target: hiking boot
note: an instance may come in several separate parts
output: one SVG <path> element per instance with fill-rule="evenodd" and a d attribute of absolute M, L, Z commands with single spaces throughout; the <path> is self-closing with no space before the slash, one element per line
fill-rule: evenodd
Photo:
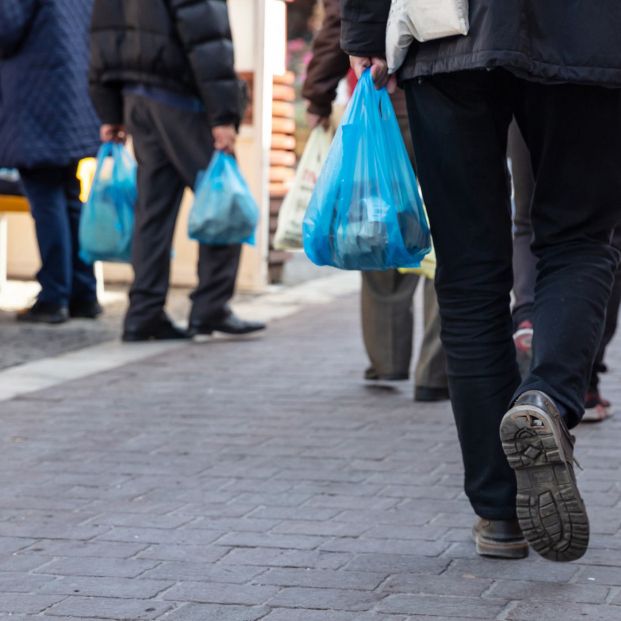
<path fill-rule="evenodd" d="M 570 434 L 556 406 L 548 396 L 539 391 L 527 391 L 517 399 L 514 405 L 502 419 L 500 430 L 502 445 L 510 466 L 514 469 L 517 481 L 517 516 L 523 533 L 530 546 L 546 559 L 557 561 L 571 561 L 582 557 L 587 550 L 589 538 L 589 524 L 587 512 L 577 486 L 573 465 L 574 439 Z"/>
<path fill-rule="evenodd" d="M 517 519 L 511 520 L 491 520 L 480 518 L 475 524 L 472 530 L 472 536 L 475 543 L 477 553 L 482 556 L 509 559 L 521 559 L 527 557 L 529 551 L 528 544 L 523 535 Z"/>
<path fill-rule="evenodd" d="M 523 380 L 529 374 L 532 362 L 533 325 L 531 321 L 526 320 L 519 323 L 513 336 L 516 352 L 516 356 L 520 374 Z"/>

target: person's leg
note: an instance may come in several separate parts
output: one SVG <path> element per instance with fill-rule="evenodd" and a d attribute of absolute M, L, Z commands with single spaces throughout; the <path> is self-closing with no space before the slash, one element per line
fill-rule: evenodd
<path fill-rule="evenodd" d="M 134 151 L 138 162 L 138 198 L 136 206 L 135 228 L 132 252 L 132 264 L 134 271 L 134 280 L 130 292 L 130 304 L 124 322 L 125 333 L 135 335 L 146 334 L 158 327 L 165 318 L 164 310 L 169 284 L 172 243 L 176 220 L 184 189 L 184 182 L 169 159 L 151 113 L 151 103 L 142 97 L 130 96 L 125 99 L 126 123 L 133 140 Z"/>
<path fill-rule="evenodd" d="M 547 86 L 521 81 L 520 86 L 522 106 L 515 114 L 531 153 L 536 182 L 532 211 L 532 218 L 535 235 L 534 251 L 539 260 L 533 321 L 534 325 L 533 362 L 531 373 L 515 396 L 529 390 L 541 390 L 555 401 L 570 428 L 578 423 L 582 415 L 589 374 L 603 333 L 605 314 L 620 253 L 611 243 L 612 234 L 621 217 L 621 178 L 618 173 L 621 168 L 621 90 L 571 85 Z"/>
<path fill-rule="evenodd" d="M 361 303 L 361 317 L 363 340 L 371 366 L 379 379 L 394 380 L 405 379 L 409 377 L 412 350 L 413 332 L 413 297 L 419 278 L 416 274 L 402 274 L 395 270 L 362 272 Z"/>
<path fill-rule="evenodd" d="M 77 163 L 67 168 L 65 179 L 65 192 L 67 212 L 70 227 L 71 239 L 72 279 L 70 298 L 70 305 L 86 305 L 97 301 L 97 286 L 93 266 L 86 263 L 80 258 L 79 227 L 82 210 L 82 203 L 80 199 L 80 182 L 77 178 Z"/>
<path fill-rule="evenodd" d="M 529 150 L 525 143 L 515 119 L 510 125 L 508 140 L 508 156 L 511 166 L 515 210 L 514 217 L 513 263 L 514 283 L 513 291 L 515 300 L 513 309 L 514 327 L 517 328 L 523 321 L 531 321 L 532 310 L 534 302 L 537 260 L 531 249 L 533 234 L 530 216 L 530 211 L 534 189 L 534 178 Z"/>
<path fill-rule="evenodd" d="M 424 277 L 424 318 L 425 328 L 418 362 L 416 367 L 415 382 L 415 399 L 419 401 L 428 401 L 444 399 L 448 398 L 448 381 L 446 365 L 446 358 L 440 336 L 441 326 L 437 295 L 436 295 L 434 282 Z"/>
<path fill-rule="evenodd" d="M 418 171 L 429 215 L 438 261 L 436 287 L 442 321 L 442 339 L 445 349 L 450 392 L 464 460 L 466 492 L 477 515 L 490 520 L 511 520 L 515 518 L 515 477 L 504 456 L 498 433 L 500 422 L 519 383 L 519 377 L 512 337 L 510 294 L 512 286 L 512 244 L 509 182 L 506 161 L 507 133 L 512 114 L 510 99 L 506 94 L 505 79 L 499 72 L 464 72 L 433 77 L 422 81 L 408 81 L 406 86 Z"/>
<path fill-rule="evenodd" d="M 42 288 L 37 300 L 43 303 L 67 308 L 71 295 L 72 273 L 72 243 L 70 223 L 67 214 L 67 201 L 65 191 L 65 182 L 67 171 L 63 168 L 41 168 L 39 169 L 21 169 L 20 174 L 25 192 L 29 202 L 34 220 L 41 261 L 41 268 L 36 276 Z"/>
<path fill-rule="evenodd" d="M 187 186 L 193 188 L 199 172 L 207 168 L 213 154 L 213 141 L 206 113 L 183 110 L 154 103 L 150 108 L 167 156 Z M 189 324 L 198 326 L 209 325 L 230 315 L 228 304 L 234 292 L 241 250 L 241 245 L 219 246 L 220 247 L 200 245 L 199 249 L 198 272 L 199 282 L 191 297 L 193 303 Z"/>

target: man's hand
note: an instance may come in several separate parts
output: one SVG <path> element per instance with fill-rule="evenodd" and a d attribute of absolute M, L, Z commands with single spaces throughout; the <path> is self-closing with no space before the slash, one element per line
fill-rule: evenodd
<path fill-rule="evenodd" d="M 306 118 L 308 126 L 313 129 L 321 125 L 325 130 L 329 129 L 330 125 L 330 116 L 322 116 L 313 113 L 307 112 Z"/>
<path fill-rule="evenodd" d="M 390 94 L 394 93 L 396 86 L 396 80 L 394 76 L 389 75 L 387 63 L 385 59 L 376 57 L 366 57 L 350 56 L 350 64 L 359 80 L 366 68 L 371 68 L 371 75 L 377 90 L 386 86 Z"/>
<path fill-rule="evenodd" d="M 237 131 L 234 125 L 221 125 L 212 127 L 212 134 L 214 142 L 214 147 L 216 150 L 220 150 L 232 155 L 234 152 L 235 144 L 237 136 Z"/>
<path fill-rule="evenodd" d="M 103 124 L 100 128 L 100 138 L 102 142 L 113 142 L 121 144 L 126 143 L 127 135 L 124 125 L 116 124 Z"/>

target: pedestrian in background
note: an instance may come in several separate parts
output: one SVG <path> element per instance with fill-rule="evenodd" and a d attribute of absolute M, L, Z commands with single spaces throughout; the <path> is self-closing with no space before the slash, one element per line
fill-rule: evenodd
<path fill-rule="evenodd" d="M 80 185 L 76 176 L 79 159 L 95 155 L 99 144 L 98 120 L 88 95 L 88 29 L 93 0 L 56 0 L 52 2 L 40 2 L 36 0 L 1 0 L 0 5 L 0 166 L 17 168 L 32 212 L 41 259 L 41 268 L 37 275 L 41 290 L 34 305 L 18 314 L 19 321 L 61 324 L 71 317 L 95 318 L 102 312 L 96 294 L 96 281 L 92 267 L 79 258 L 78 232 L 81 210 Z"/>
<path fill-rule="evenodd" d="M 415 401 L 427 402 L 449 399 L 445 357 L 440 339 L 440 318 L 433 280 L 391 269 L 383 271 L 362 271 L 361 310 L 363 340 L 371 365 L 364 374 L 367 380 L 403 380 L 409 378 L 414 330 L 413 297 L 421 278 L 424 286 L 424 323 L 425 329 L 420 355 L 415 374 Z M 339 82 L 347 75 L 350 69 L 348 56 L 340 49 L 341 18 L 339 0 L 324 0 L 325 14 L 323 23 L 313 42 L 313 56 L 309 64 L 302 94 L 308 101 L 308 120 L 311 127 L 319 125 L 328 126 Z M 413 152 L 404 93 L 399 89 L 391 96 L 408 152 L 414 166 Z"/>
<path fill-rule="evenodd" d="M 604 318 L 620 253 L 610 242 L 621 215 L 621 4 L 616 0 L 572 4 L 531 0 L 469 0 L 470 34 L 411 45 L 399 74 L 407 94 L 418 173 L 429 215 L 438 262 L 436 284 L 442 321 L 442 337 L 447 357 L 451 398 L 465 465 L 465 489 L 479 519 L 472 532 L 479 554 L 519 559 L 528 553 L 527 543 L 548 560 L 569 561 L 583 556 L 589 543 L 589 521 L 576 481 L 573 464 L 574 441 L 568 430 L 580 423 L 590 371 L 604 327 Z M 513 343 L 510 297 L 512 286 L 512 225 L 506 160 L 508 127 L 515 116 L 530 150 L 535 182 L 531 214 L 535 238 L 533 249 L 539 261 L 533 320 L 535 335 L 532 365 L 528 378 L 521 382 Z M 389 75 L 384 57 L 390 0 L 343 0 L 342 44 L 358 74 L 370 66 L 378 87 L 386 84 Z"/>
<path fill-rule="evenodd" d="M 188 332 L 175 326 L 164 311 L 169 284 L 173 234 L 185 187 L 194 187 L 198 172 L 207 168 L 215 148 L 233 154 L 244 103 L 244 90 L 235 73 L 233 43 L 225 0 L 95 0 L 91 30 L 91 56 L 90 79 L 91 96 L 102 121 L 101 140 L 124 140 L 126 132 L 131 134 L 138 167 L 138 198 L 132 260 L 134 279 L 130 292 L 130 304 L 124 321 L 123 341 L 180 339 L 216 331 L 232 334 L 243 334 L 265 329 L 263 323 L 243 321 L 234 315 L 227 303 L 233 295 L 242 245 L 214 246 L 200 245 L 198 267 L 199 284 L 191 296 L 192 304 Z"/>

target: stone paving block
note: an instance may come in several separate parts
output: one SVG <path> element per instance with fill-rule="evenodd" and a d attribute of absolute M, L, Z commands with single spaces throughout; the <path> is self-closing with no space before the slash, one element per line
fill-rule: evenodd
<path fill-rule="evenodd" d="M 12 555 L 4 558 L 0 558 L 0 572 L 29 572 L 43 567 L 50 563 L 51 559 L 47 557 L 30 554 L 21 553 Z"/>
<path fill-rule="evenodd" d="M 83 597 L 78 596 L 67 598 L 49 609 L 46 613 L 51 616 L 59 616 L 76 617 L 82 619 L 87 619 L 91 617 L 99 617 L 103 619 L 117 619 L 137 621 L 156 619 L 172 607 L 170 603 L 151 600 L 137 600 L 100 597 Z"/>
<path fill-rule="evenodd" d="M 188 602 L 256 606 L 264 604 L 278 593 L 279 587 L 249 584 L 240 585 L 234 584 L 187 582 L 176 585 L 163 595 L 163 599 L 181 602 Z"/>
<path fill-rule="evenodd" d="M 225 533 L 230 532 L 246 532 L 265 533 L 275 528 L 280 522 L 280 520 L 266 519 L 240 518 L 224 518 L 204 517 L 193 522 L 188 528 L 214 530 Z"/>
<path fill-rule="evenodd" d="M 214 565 L 195 562 L 162 562 L 156 568 L 145 573 L 143 577 L 151 579 L 182 581 L 216 582 L 240 584 L 246 583 L 265 569 L 263 568 L 248 566 L 235 566 L 220 564 Z"/>
<path fill-rule="evenodd" d="M 360 613 L 330 611 L 306 610 L 297 610 L 288 608 L 282 609 L 273 610 L 261 621 L 359 621 L 360 617 Z"/>
<path fill-rule="evenodd" d="M 255 578 L 256 583 L 286 586 L 342 589 L 375 590 L 385 579 L 387 574 L 365 572 L 320 570 L 292 568 L 284 569 L 271 569 Z"/>
<path fill-rule="evenodd" d="M 508 560 L 490 560 L 482 558 L 471 560 L 454 560 L 447 571 L 447 575 L 497 579 L 526 580 L 535 580 L 543 582 L 555 582 L 566 583 L 579 572 L 579 566 L 574 564 L 552 563 L 543 561 L 538 559 L 519 562 Z"/>
<path fill-rule="evenodd" d="M 423 614 L 433 616 L 448 617 L 460 616 L 479 620 L 488 619 L 495 619 L 505 608 L 506 602 L 488 601 L 479 598 L 449 597 L 400 594 L 395 594 L 387 597 L 380 602 L 377 609 L 381 612 L 390 613 L 399 613 L 407 615 L 419 615 Z"/>
<path fill-rule="evenodd" d="M 273 527 L 272 532 L 276 534 L 290 534 L 313 535 L 331 537 L 357 537 L 363 534 L 369 529 L 369 525 L 361 524 L 350 524 L 338 523 L 330 521 L 286 520 Z"/>
<path fill-rule="evenodd" d="M 262 607 L 256 607 L 225 605 L 195 604 L 185 604 L 160 618 L 163 621 L 256 621 L 264 619 L 269 610 Z"/>
<path fill-rule="evenodd" d="M 53 577 L 41 576 L 25 573 L 10 573 L 0 572 L 0 593 L 31 593 L 36 591 L 54 579 Z"/>
<path fill-rule="evenodd" d="M 374 592 L 317 588 L 306 588 L 292 587 L 285 588 L 267 603 L 271 606 L 278 607 L 301 608 L 337 611 L 369 611 L 383 598 Z"/>
<path fill-rule="evenodd" d="M 510 600 L 548 600 L 553 601 L 598 604 L 605 603 L 611 590 L 607 587 L 595 585 L 567 584 L 560 584 L 547 582 L 508 580 L 501 580 L 496 582 L 492 588 L 485 593 L 486 597 Z"/>
<path fill-rule="evenodd" d="M 438 556 L 450 546 L 449 542 L 441 541 L 382 539 L 358 538 L 335 538 L 321 546 L 322 550 L 338 552 L 348 552 L 358 554 L 371 554 L 375 553 L 396 554 L 407 554 L 425 556 Z"/>
<path fill-rule="evenodd" d="M 131 579 L 115 576 L 113 577 L 61 577 L 44 585 L 39 589 L 43 593 L 66 595 L 74 595 L 98 597 L 110 597 L 134 599 L 149 599 L 155 597 L 175 584 L 171 581 L 161 581 L 145 579 Z"/>
<path fill-rule="evenodd" d="M 329 520 L 333 518 L 339 513 L 339 509 L 315 508 L 311 508 L 306 505 L 301 507 L 260 507 L 253 511 L 248 517 L 262 519 L 293 520 L 321 521 Z"/>
<path fill-rule="evenodd" d="M 326 539 L 318 536 L 269 534 L 232 532 L 221 537 L 216 543 L 220 545 L 235 547 L 258 547 L 288 549 L 311 550 L 317 548 L 324 543 Z"/>
<path fill-rule="evenodd" d="M 35 543 L 35 539 L 18 538 L 10 537 L 0 537 L 0 555 L 6 555 L 14 553 L 24 549 Z"/>
<path fill-rule="evenodd" d="M 129 528 L 127 527 L 115 527 L 96 539 L 99 541 L 106 541 L 135 543 L 139 542 L 147 544 L 158 544 L 207 545 L 222 537 L 222 533 L 215 531 L 191 529 Z"/>
<path fill-rule="evenodd" d="M 63 596 L 28 593 L 0 593 L 0 612 L 9 614 L 18 613 L 34 614 L 42 612 L 63 599 Z"/>
<path fill-rule="evenodd" d="M 89 520 L 87 523 L 99 526 L 114 526 L 138 528 L 174 529 L 184 525 L 188 524 L 194 520 L 194 516 L 178 514 L 154 515 L 139 513 L 134 514 L 130 513 L 111 513 L 101 514 Z"/>
<path fill-rule="evenodd" d="M 286 550 L 271 548 L 234 548 L 222 560 L 222 564 L 241 565 L 248 565 L 318 569 L 337 569 L 342 567 L 353 557 L 347 554 L 328 552 L 319 550 L 315 551 Z"/>
<path fill-rule="evenodd" d="M 418 574 L 431 574 L 438 575 L 446 570 L 450 563 L 450 560 L 410 555 L 388 554 L 364 554 L 354 557 L 345 567 L 346 570 L 357 571 L 367 571 L 391 574 L 403 573 Z"/>
<path fill-rule="evenodd" d="M 41 573 L 62 576 L 81 576 L 104 577 L 134 578 L 157 566 L 157 562 L 145 560 L 106 558 L 99 559 L 86 557 L 67 557 L 53 560 L 37 571 Z"/>
<path fill-rule="evenodd" d="M 219 546 L 183 545 L 152 544 L 145 549 L 136 554 L 136 558 L 141 559 L 169 561 L 183 561 L 196 562 L 197 560 L 203 563 L 213 563 L 219 560 L 229 552 L 228 548 Z"/>
<path fill-rule="evenodd" d="M 567 602 L 560 606 L 558 602 L 520 602 L 504 617 L 508 621 L 557 621 L 561 619 L 565 621 L 619 621 L 619 608 L 614 606 L 582 604 Z"/>
<path fill-rule="evenodd" d="M 22 554 L 32 553 L 39 556 L 60 557 L 116 558 L 121 559 L 131 558 L 147 548 L 147 544 L 143 544 L 108 542 L 88 542 L 65 540 L 40 540 L 23 551 Z"/>
<path fill-rule="evenodd" d="M 596 584 L 621 587 L 621 566 L 613 567 L 588 566 L 590 567 L 583 567 L 575 579 L 576 582 L 598 585 Z"/>
<path fill-rule="evenodd" d="M 400 573 L 390 577 L 382 587 L 382 591 L 388 593 L 403 593 L 429 595 L 469 597 L 477 597 L 488 591 L 494 582 L 490 579 L 484 579 L 457 577 L 442 575 L 428 575 Z"/>

